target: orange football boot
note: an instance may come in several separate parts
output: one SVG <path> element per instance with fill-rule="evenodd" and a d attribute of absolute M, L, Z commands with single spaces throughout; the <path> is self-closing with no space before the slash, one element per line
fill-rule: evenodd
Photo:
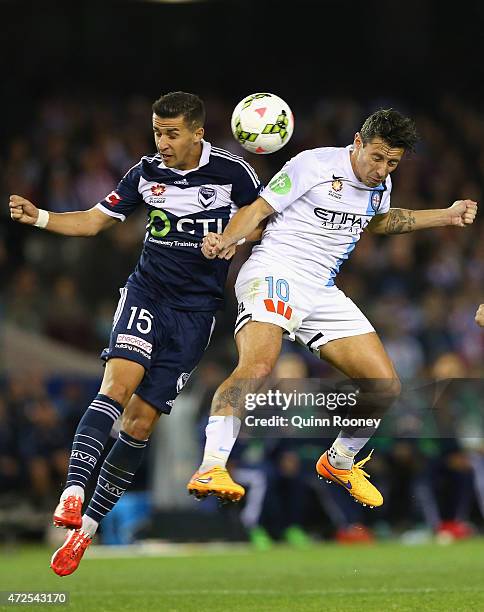
<path fill-rule="evenodd" d="M 354 464 L 351 469 L 338 469 L 333 467 L 329 461 L 327 450 L 319 459 L 316 465 L 316 470 L 320 477 L 340 485 L 356 500 L 365 506 L 376 507 L 383 505 L 383 497 L 376 487 L 369 481 L 370 475 L 362 469 L 363 465 L 370 460 L 373 451 L 364 459 L 359 462 Z"/>

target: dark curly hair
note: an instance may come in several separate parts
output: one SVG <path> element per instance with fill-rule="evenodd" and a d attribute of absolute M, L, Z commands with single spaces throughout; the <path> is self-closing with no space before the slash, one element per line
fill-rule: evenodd
<path fill-rule="evenodd" d="M 375 138 L 380 138 L 384 140 L 393 148 L 403 148 L 407 150 L 413 151 L 419 139 L 414 122 L 394 109 L 380 109 L 368 117 L 363 124 L 360 133 L 363 143 L 366 144 Z"/>
<path fill-rule="evenodd" d="M 158 116 L 162 118 L 173 118 L 182 115 L 186 123 L 190 128 L 195 129 L 203 126 L 205 122 L 205 107 L 203 102 L 199 97 L 194 94 L 179 91 L 172 92 L 162 95 L 153 103 L 152 108 L 153 112 Z"/>

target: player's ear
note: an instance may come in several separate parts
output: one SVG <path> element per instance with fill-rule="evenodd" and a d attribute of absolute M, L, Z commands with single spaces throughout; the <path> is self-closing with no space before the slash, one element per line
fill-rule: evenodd
<path fill-rule="evenodd" d="M 202 127 L 200 127 L 196 129 L 194 133 L 194 139 L 196 143 L 200 142 L 204 135 L 204 128 Z"/>
<path fill-rule="evenodd" d="M 361 148 L 363 146 L 363 142 L 361 136 L 359 132 L 356 132 L 354 138 L 354 148 L 357 149 Z"/>

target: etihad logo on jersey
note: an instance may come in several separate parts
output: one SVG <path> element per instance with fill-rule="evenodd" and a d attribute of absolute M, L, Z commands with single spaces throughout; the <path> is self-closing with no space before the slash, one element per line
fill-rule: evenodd
<path fill-rule="evenodd" d="M 333 211 L 320 208 L 315 208 L 313 211 L 316 217 L 322 221 L 321 227 L 328 230 L 344 230 L 352 234 L 359 234 L 368 225 L 371 220 L 371 215 L 359 215 L 349 212 Z"/>

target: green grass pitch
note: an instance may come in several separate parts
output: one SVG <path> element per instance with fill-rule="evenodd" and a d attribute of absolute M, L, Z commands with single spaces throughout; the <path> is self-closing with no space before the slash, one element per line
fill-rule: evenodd
<path fill-rule="evenodd" d="M 395 543 L 385 543 L 373 545 L 340 546 L 329 544 L 316 545 L 306 550 L 294 550 L 282 546 L 266 552 L 237 550 L 225 552 L 196 552 L 165 557 L 85 558 L 77 572 L 69 577 L 59 578 L 49 569 L 50 550 L 42 547 L 0 552 L 0 590 L 29 591 L 69 591 L 70 604 L 62 606 L 8 606 L 1 609 L 31 608 L 76 611 L 111 611 L 131 610 L 140 612 L 243 611 L 257 612 L 276 611 L 381 612 L 389 610 L 408 611 L 471 611 L 484 610 L 484 540 L 477 539 L 448 545 L 426 544 L 407 546 Z"/>

